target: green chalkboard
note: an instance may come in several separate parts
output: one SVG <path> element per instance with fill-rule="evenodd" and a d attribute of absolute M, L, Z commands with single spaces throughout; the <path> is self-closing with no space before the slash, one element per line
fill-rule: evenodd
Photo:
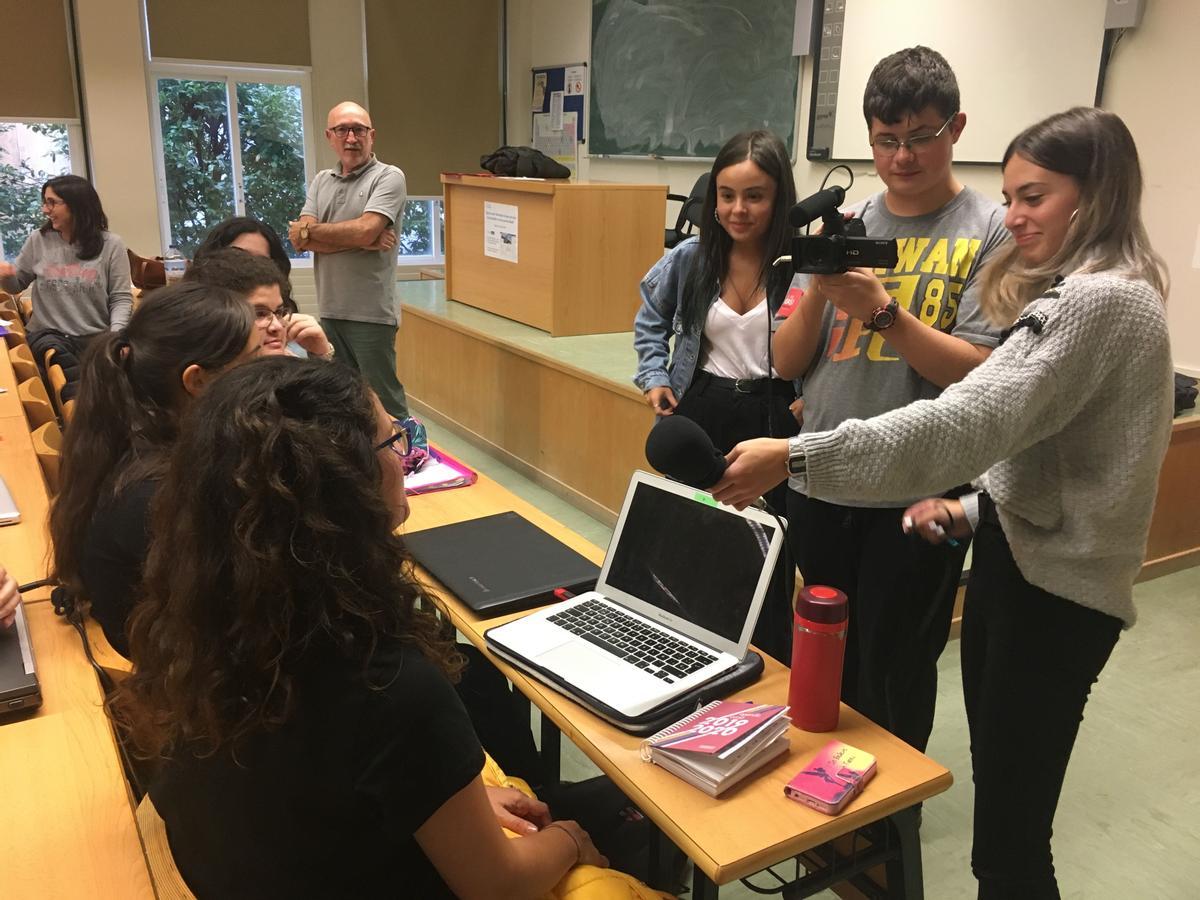
<path fill-rule="evenodd" d="M 798 61 L 791 53 L 796 0 L 593 0 L 589 138 L 589 155 L 713 158 L 728 138 L 746 129 L 765 128 L 778 133 L 794 156 Z"/>

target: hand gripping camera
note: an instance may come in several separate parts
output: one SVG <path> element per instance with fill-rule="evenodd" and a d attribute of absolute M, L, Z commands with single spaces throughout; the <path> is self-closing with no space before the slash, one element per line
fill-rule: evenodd
<path fill-rule="evenodd" d="M 822 234 L 813 236 L 797 235 L 792 238 L 791 262 L 794 272 L 810 274 L 831 274 L 844 272 L 853 267 L 894 267 L 898 261 L 898 248 L 895 240 L 867 238 L 862 220 L 857 218 L 846 220 L 837 208 L 845 200 L 845 190 L 838 185 L 818 192 L 799 202 L 789 212 L 789 224 L 796 229 L 803 228 L 818 218 L 822 220 Z"/>

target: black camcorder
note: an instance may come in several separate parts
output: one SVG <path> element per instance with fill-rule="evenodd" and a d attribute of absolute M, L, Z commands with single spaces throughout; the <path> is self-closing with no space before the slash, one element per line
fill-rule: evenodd
<path fill-rule="evenodd" d="M 822 219 L 822 234 L 813 236 L 797 235 L 792 238 L 791 262 L 794 273 L 829 274 L 842 273 L 853 267 L 892 268 L 898 263 L 898 248 L 895 240 L 868 238 L 865 233 L 865 226 L 860 219 L 845 219 L 838 208 L 845 198 L 845 190 L 837 186 L 818 192 L 795 205 L 789 213 L 789 222 L 794 229 L 801 229 L 818 218 Z"/>

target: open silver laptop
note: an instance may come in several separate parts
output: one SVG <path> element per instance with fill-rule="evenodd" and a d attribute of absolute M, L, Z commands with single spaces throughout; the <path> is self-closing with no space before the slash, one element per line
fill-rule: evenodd
<path fill-rule="evenodd" d="M 637 716 L 736 667 L 745 654 L 783 542 L 783 531 L 774 517 L 753 508 L 741 512 L 717 502 L 707 493 L 639 470 L 632 479 L 595 589 L 485 632 L 486 643 L 498 655 L 560 690 L 585 700 L 594 699 L 626 716 Z"/>

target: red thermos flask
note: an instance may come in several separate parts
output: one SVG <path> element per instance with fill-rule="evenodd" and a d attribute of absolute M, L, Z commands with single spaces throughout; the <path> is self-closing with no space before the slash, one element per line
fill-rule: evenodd
<path fill-rule="evenodd" d="M 789 700 L 791 722 L 799 729 L 811 732 L 824 732 L 836 729 L 838 722 L 843 661 L 848 621 L 848 603 L 846 595 L 837 589 L 823 586 L 803 586 L 796 595 Z"/>

